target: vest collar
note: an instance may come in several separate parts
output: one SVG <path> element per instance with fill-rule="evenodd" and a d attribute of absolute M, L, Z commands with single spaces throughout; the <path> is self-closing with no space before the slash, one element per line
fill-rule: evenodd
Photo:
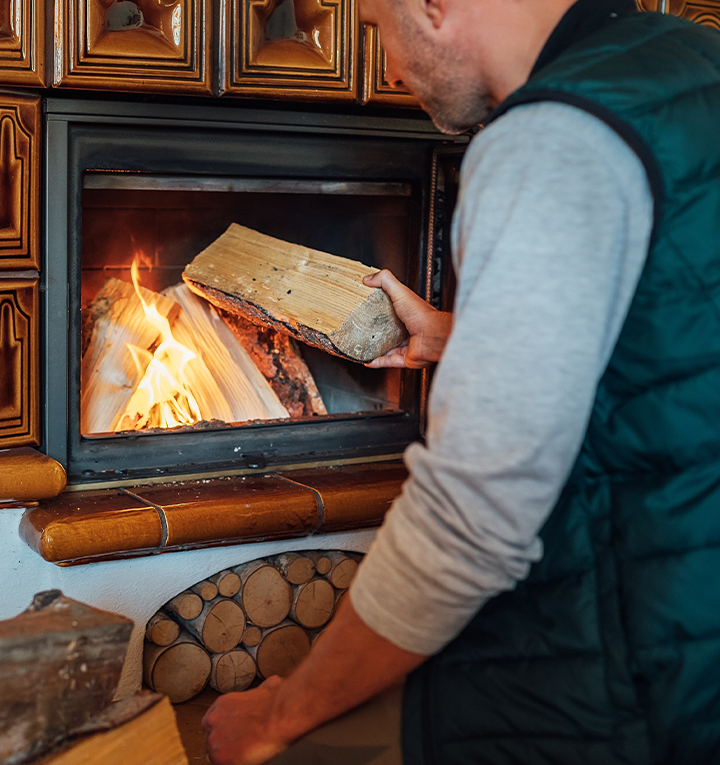
<path fill-rule="evenodd" d="M 638 13 L 634 0 L 578 0 L 567 11 L 548 39 L 536 62 L 530 75 L 531 78 L 568 48 L 593 33 L 612 23 L 617 19 Z"/>

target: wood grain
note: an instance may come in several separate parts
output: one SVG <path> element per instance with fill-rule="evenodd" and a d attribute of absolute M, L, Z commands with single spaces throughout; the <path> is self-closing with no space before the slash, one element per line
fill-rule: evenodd
<path fill-rule="evenodd" d="M 393 310 L 390 300 L 382 290 L 363 286 L 362 278 L 378 270 L 358 262 L 280 240 L 233 223 L 225 233 L 197 256 L 185 269 L 183 278 L 190 288 L 221 309 L 244 316 L 254 322 L 283 330 L 297 339 L 339 356 L 361 362 L 367 362 L 400 344 L 408 334 Z"/>

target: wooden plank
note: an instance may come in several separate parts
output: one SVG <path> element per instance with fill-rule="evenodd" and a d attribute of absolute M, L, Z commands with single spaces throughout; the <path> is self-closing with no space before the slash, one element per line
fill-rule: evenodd
<path fill-rule="evenodd" d="M 233 223 L 226 232 L 197 256 L 185 269 L 183 278 L 190 288 L 220 308 L 246 317 L 254 322 L 281 330 L 301 341 L 354 361 L 367 362 L 400 344 L 408 334 L 394 312 L 390 300 L 381 289 L 372 289 L 362 284 L 362 277 L 378 270 L 358 262 L 276 239 Z"/>
<path fill-rule="evenodd" d="M 117 688 L 133 622 L 125 617 L 96 609 L 65 597 L 57 589 L 36 595 L 32 605 L 17 617 L 0 623 L 0 761 L 6 765 L 16 765 L 45 751 L 110 704 Z"/>
<path fill-rule="evenodd" d="M 188 761 L 178 730 L 173 709 L 168 698 L 162 698 L 147 710 L 133 719 L 113 729 L 86 736 L 61 751 L 47 756 L 32 765 L 128 765 L 187 765 Z"/>

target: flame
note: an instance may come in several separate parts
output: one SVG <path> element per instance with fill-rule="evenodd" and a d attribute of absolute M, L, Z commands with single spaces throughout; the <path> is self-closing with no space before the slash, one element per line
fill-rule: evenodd
<path fill-rule="evenodd" d="M 157 328 L 161 342 L 153 353 L 129 344 L 128 348 L 135 363 L 140 381 L 114 431 L 137 430 L 152 428 L 170 428 L 199 422 L 202 418 L 200 407 L 188 385 L 185 373 L 188 364 L 197 357 L 196 353 L 175 340 L 167 319 L 159 313 L 155 304 L 147 304 L 140 291 L 138 262 L 143 257 L 136 255 L 131 266 L 131 275 L 136 294 L 140 301 L 147 321 Z"/>

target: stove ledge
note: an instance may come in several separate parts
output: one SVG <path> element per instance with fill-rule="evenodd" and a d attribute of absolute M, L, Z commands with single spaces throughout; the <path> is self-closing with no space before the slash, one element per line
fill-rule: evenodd
<path fill-rule="evenodd" d="M 177 481 L 129 488 L 70 491 L 27 511 L 21 520 L 20 533 L 25 542 L 45 560 L 63 566 L 85 564 L 97 561 L 138 557 L 194 549 L 223 546 L 378 526 L 400 490 L 407 473 L 401 461 L 298 470 L 259 475 Z"/>

